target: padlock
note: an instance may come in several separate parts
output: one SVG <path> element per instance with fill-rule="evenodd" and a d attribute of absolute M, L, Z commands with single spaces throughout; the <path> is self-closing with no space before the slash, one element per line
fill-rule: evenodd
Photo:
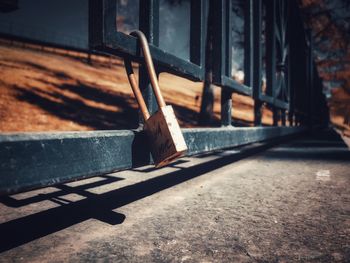
<path fill-rule="evenodd" d="M 144 130 L 148 138 L 151 152 L 155 166 L 160 167 L 164 166 L 183 155 L 187 150 L 187 146 L 177 120 L 174 113 L 172 106 L 166 105 L 160 90 L 148 44 L 147 39 L 141 31 L 136 30 L 129 34 L 136 37 L 139 39 L 152 87 L 158 104 L 158 111 L 151 116 L 143 99 L 142 94 L 138 86 L 129 58 L 125 58 L 124 62 L 129 81 L 136 99 L 141 110 L 144 120 Z"/>

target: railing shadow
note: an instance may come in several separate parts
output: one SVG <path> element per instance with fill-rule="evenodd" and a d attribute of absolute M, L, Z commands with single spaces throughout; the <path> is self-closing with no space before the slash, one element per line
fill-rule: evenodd
<path fill-rule="evenodd" d="M 138 125 L 138 113 L 137 108 L 133 107 L 131 102 L 134 98 L 121 93 L 109 93 L 92 86 L 85 84 L 79 83 L 76 85 L 66 84 L 56 85 L 56 91 L 46 91 L 36 87 L 26 87 L 16 86 L 12 88 L 16 90 L 18 99 L 29 103 L 38 107 L 53 115 L 63 119 L 72 121 L 98 130 L 119 129 L 135 129 Z M 184 106 L 172 103 L 174 110 L 179 121 L 190 127 L 197 126 L 198 113 L 195 111 Z M 92 106 L 85 103 L 87 101 L 91 101 L 97 103 L 106 105 L 108 107 L 116 107 L 119 111 L 113 111 L 103 108 Z M 64 95 L 63 90 L 78 95 L 78 98 L 72 98 Z M 217 117 L 213 117 L 213 126 L 219 126 L 220 122 Z M 54 85 L 51 82 L 46 84 Z"/>
<path fill-rule="evenodd" d="M 107 175 L 102 175 L 98 178 L 105 178 L 101 180 L 81 185 L 72 187 L 67 185 L 58 185 L 54 187 L 60 190 L 49 193 L 40 194 L 30 197 L 22 199 L 16 199 L 10 196 L 0 196 L 0 202 L 7 206 L 16 208 L 25 206 L 33 203 L 37 203 L 42 201 L 49 200 L 62 204 L 69 203 L 69 201 L 60 199 L 59 197 L 64 195 L 74 193 L 86 197 L 91 197 L 95 195 L 85 190 L 97 187 L 123 180 L 123 178 L 115 177 Z M 57 200 L 64 201 L 61 203 Z"/>
<path fill-rule="evenodd" d="M 28 102 L 39 107 L 49 113 L 62 119 L 68 120 L 97 129 L 103 130 L 108 129 L 129 129 L 136 128 L 138 116 L 137 110 L 126 103 L 127 99 L 125 96 L 105 93 L 102 97 L 103 92 L 99 92 L 101 96 L 98 100 L 95 92 L 93 92 L 94 88 L 87 85 L 83 85 L 79 89 L 72 85 L 64 85 L 59 88 L 69 90 L 72 92 L 82 89 L 85 91 L 79 94 L 80 97 L 86 97 L 95 98 L 94 101 L 98 102 L 108 97 L 105 102 L 108 102 L 113 99 L 114 104 L 113 106 L 120 108 L 120 111 L 113 111 L 88 105 L 80 99 L 68 97 L 61 93 L 57 92 L 49 92 L 33 87 L 26 88 L 18 86 L 13 88 L 18 92 L 17 99 Z"/>
<path fill-rule="evenodd" d="M 43 110 L 52 115 L 64 120 L 68 120 L 81 125 L 90 127 L 97 130 L 122 129 L 133 129 L 138 127 L 138 113 L 136 101 L 133 96 L 109 88 L 94 86 L 94 84 L 83 81 L 66 71 L 52 68 L 42 64 L 23 60 L 19 60 L 14 66 L 18 69 L 27 70 L 32 70 L 44 73 L 44 77 L 27 76 L 29 83 L 36 83 L 33 85 L 11 85 L 11 90 L 15 91 L 17 99 L 23 102 L 26 102 Z M 181 104 L 172 103 L 175 112 L 178 119 L 182 125 L 187 127 L 197 126 L 198 112 Z M 213 126 L 220 126 L 219 118 L 213 117 Z M 122 83 L 128 80 L 117 77 L 116 80 Z M 6 63 L 5 67 L 12 67 L 10 63 Z M 121 65 L 120 70 L 125 71 Z M 14 62 L 10 60 L 7 62 Z"/>

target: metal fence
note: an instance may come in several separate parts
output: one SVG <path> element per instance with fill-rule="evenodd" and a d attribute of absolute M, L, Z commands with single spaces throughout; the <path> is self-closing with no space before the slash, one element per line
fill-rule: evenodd
<path fill-rule="evenodd" d="M 207 26 L 208 16 L 211 16 L 213 28 L 211 32 L 213 41 L 213 82 L 221 88 L 221 128 L 208 128 L 182 129 L 189 149 L 187 155 L 191 155 L 291 135 L 318 126 L 327 124 L 328 116 L 325 98 L 322 93 L 322 83 L 318 76 L 312 57 L 312 39 L 310 33 L 304 29 L 296 1 L 278 0 L 244 0 L 244 85 L 231 77 L 232 32 L 231 27 L 234 14 L 230 11 L 235 2 L 226 0 L 190 0 L 190 53 L 189 60 L 183 59 L 161 49 L 159 43 L 159 0 L 141 0 L 139 4 L 139 29 L 144 32 L 149 42 L 157 73 L 168 72 L 188 79 L 200 81 L 205 77 L 206 52 Z M 0 194 L 7 194 L 110 172 L 122 169 L 127 169 L 152 163 L 147 144 L 141 130 L 116 130 L 108 131 L 5 134 L 0 135 L 0 175 Z M 142 64 L 142 59 L 136 38 L 117 31 L 117 5 L 115 0 L 89 0 L 89 38 L 91 49 L 123 57 L 127 56 L 140 63 L 139 84 L 150 112 L 155 112 L 157 108 L 145 67 Z M 254 98 L 254 122 L 257 127 L 241 128 L 232 126 L 232 96 L 235 92 Z M 270 127 L 261 126 L 262 106 L 273 109 L 274 125 Z M 266 77 L 266 85 L 262 83 L 264 73 Z"/>

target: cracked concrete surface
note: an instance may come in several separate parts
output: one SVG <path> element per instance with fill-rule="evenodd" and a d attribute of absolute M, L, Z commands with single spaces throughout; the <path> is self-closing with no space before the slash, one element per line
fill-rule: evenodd
<path fill-rule="evenodd" d="M 204 156 L 185 158 L 169 167 L 156 170 L 149 166 L 107 175 L 1 198 L 0 209 L 0 262 L 85 262 L 89 261 L 118 262 L 350 262 L 350 152 L 335 134 L 315 134 L 272 147 L 264 151 L 266 145 L 254 145 Z"/>

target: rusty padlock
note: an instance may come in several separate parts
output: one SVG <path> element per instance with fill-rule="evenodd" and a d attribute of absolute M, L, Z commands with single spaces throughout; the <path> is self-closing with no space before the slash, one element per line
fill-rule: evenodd
<path fill-rule="evenodd" d="M 152 87 L 158 104 L 158 111 L 151 116 L 145 103 L 135 77 L 130 60 L 127 58 L 124 59 L 125 66 L 129 81 L 143 116 L 144 120 L 144 130 L 149 140 L 150 150 L 156 167 L 161 167 L 180 157 L 187 150 L 187 146 L 171 105 L 166 105 L 160 90 L 148 44 L 147 39 L 141 31 L 137 30 L 130 33 L 130 35 L 137 37 L 140 42 Z"/>

